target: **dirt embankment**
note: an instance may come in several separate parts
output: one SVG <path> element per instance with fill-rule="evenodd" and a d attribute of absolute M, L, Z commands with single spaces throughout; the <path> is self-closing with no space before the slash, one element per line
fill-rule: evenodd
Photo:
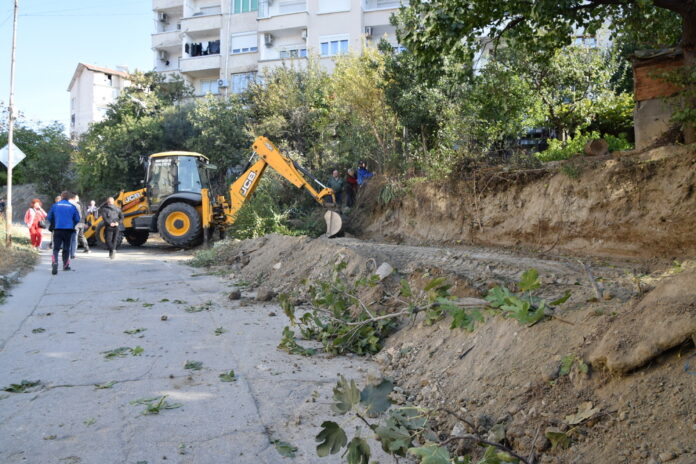
<path fill-rule="evenodd" d="M 387 340 L 386 347 L 375 357 L 398 386 L 394 401 L 432 408 L 445 408 L 470 421 L 480 433 L 501 439 L 526 457 L 534 451 L 540 463 L 696 463 L 696 383 L 692 374 L 696 367 L 696 261 L 667 265 L 653 264 L 651 269 L 592 264 L 592 272 L 604 290 L 599 300 L 583 266 L 571 259 L 550 259 L 528 254 L 469 246 L 452 248 L 391 245 L 346 238 L 335 240 L 272 236 L 217 247 L 217 263 L 230 265 L 235 278 L 279 292 L 302 290 L 302 281 L 327 278 L 337 260 L 347 261 L 346 274 L 355 278 L 371 273 L 383 262 L 391 263 L 397 271 L 378 288 L 382 295 L 371 293 L 369 301 L 380 301 L 396 288 L 402 278 L 410 281 L 413 288 L 421 288 L 433 276 L 446 275 L 454 284 L 453 295 L 482 297 L 490 286 L 501 283 L 513 288 L 522 271 L 534 266 L 543 278 L 539 296 L 551 301 L 569 290 L 572 297 L 555 311 L 555 316 L 528 327 L 493 312 L 472 332 L 450 328 L 451 317 L 427 326 L 422 319 L 404 320 L 401 329 Z M 444 412 L 439 418 L 438 428 L 444 435 L 467 433 L 469 425 Z M 553 448 L 545 435 L 550 429 L 565 433 L 569 440 L 567 449 Z M 479 449 L 461 449 L 461 453 L 479 453 Z M 560 367 L 571 360 L 566 372 Z"/>
<path fill-rule="evenodd" d="M 534 250 L 544 250 L 605 257 L 679 259 L 696 256 L 696 165 L 696 146 L 679 146 L 673 145 L 640 153 L 626 152 L 599 158 L 580 158 L 537 170 L 509 172 L 497 169 L 466 174 L 469 179 L 437 186 L 430 181 L 407 188 L 385 206 L 378 201 L 382 183 L 370 183 L 362 196 L 366 201 L 354 212 L 351 222 L 355 233 L 365 238 L 407 244 L 455 244 L 464 243 L 499 246 L 518 246 Z"/>

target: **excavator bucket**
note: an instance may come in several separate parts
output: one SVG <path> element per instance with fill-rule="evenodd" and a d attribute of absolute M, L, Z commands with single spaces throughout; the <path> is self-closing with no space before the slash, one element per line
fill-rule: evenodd
<path fill-rule="evenodd" d="M 335 236 L 341 232 L 342 228 L 342 219 L 339 213 L 328 209 L 325 213 L 324 217 L 326 224 L 326 236 L 331 237 Z"/>

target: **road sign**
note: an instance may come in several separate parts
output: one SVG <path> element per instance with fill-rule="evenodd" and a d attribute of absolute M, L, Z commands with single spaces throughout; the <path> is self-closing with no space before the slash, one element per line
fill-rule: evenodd
<path fill-rule="evenodd" d="M 26 156 L 17 146 L 13 144 L 12 162 L 12 168 L 16 167 L 18 163 L 22 161 Z M 8 156 L 9 158 L 8 149 L 8 144 L 0 150 L 0 162 L 8 168 Z"/>

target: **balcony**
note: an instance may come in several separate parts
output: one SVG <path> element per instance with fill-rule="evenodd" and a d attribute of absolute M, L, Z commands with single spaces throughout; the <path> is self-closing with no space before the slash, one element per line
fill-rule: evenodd
<path fill-rule="evenodd" d="M 403 5 L 408 6 L 409 1 L 405 0 L 363 0 L 363 11 L 373 11 L 393 9 L 397 9 Z"/>
<path fill-rule="evenodd" d="M 179 68 L 182 73 L 198 73 L 211 70 L 219 69 L 221 65 L 220 55 L 210 55 L 206 56 L 201 56 L 190 58 L 182 58 L 179 63 Z"/>
<path fill-rule="evenodd" d="M 181 8 L 184 4 L 184 0 L 152 0 L 152 10 L 162 10 L 176 8 Z"/>
<path fill-rule="evenodd" d="M 222 28 L 222 14 L 211 14 L 209 15 L 205 15 L 186 17 L 181 20 L 181 31 L 189 34 L 197 32 L 218 31 Z"/>
<path fill-rule="evenodd" d="M 258 31 L 261 33 L 282 30 L 298 29 L 307 28 L 309 14 L 305 11 L 302 12 L 285 14 L 267 18 L 259 19 L 258 24 Z"/>
<path fill-rule="evenodd" d="M 181 45 L 180 31 L 170 31 L 154 34 L 152 36 L 152 48 L 155 49 L 173 48 Z"/>
<path fill-rule="evenodd" d="M 278 0 L 274 1 L 266 0 L 260 0 L 258 7 L 258 15 L 259 19 L 269 18 L 275 16 L 286 15 L 294 13 L 305 12 L 307 11 L 307 4 L 306 0 Z"/>

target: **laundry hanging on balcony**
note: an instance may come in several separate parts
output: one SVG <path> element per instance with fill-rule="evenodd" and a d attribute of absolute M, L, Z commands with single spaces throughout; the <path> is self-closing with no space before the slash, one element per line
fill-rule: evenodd
<path fill-rule="evenodd" d="M 193 57 L 220 54 L 220 40 L 216 40 L 214 41 L 210 41 L 198 43 L 189 43 L 185 44 L 185 51 L 189 56 Z"/>

